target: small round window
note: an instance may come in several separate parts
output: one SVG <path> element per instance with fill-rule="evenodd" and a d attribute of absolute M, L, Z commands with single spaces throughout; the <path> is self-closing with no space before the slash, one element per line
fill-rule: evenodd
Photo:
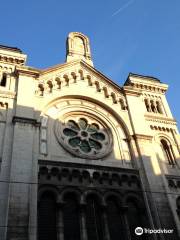
<path fill-rule="evenodd" d="M 110 133 L 108 129 L 105 125 L 94 119 L 88 116 L 84 117 L 73 115 L 75 116 L 67 117 L 62 123 L 60 119 L 55 122 L 55 134 L 59 142 L 69 151 L 75 155 L 84 158 L 97 159 L 102 157 L 109 153 L 111 149 L 112 143 L 112 138 Z"/>

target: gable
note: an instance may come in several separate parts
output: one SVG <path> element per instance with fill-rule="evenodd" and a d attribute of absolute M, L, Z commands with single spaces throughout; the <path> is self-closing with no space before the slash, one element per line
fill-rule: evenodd
<path fill-rule="evenodd" d="M 68 92 L 67 89 L 71 90 L 72 94 L 78 94 L 86 96 L 89 94 L 95 98 L 99 97 L 101 95 L 103 101 L 107 99 L 109 101 L 113 104 L 119 104 L 123 110 L 126 110 L 126 102 L 123 93 L 122 88 L 117 85 L 94 68 L 88 64 L 82 61 L 75 61 L 63 64 L 55 66 L 51 68 L 46 69 L 42 71 L 38 80 L 36 83 L 36 96 L 47 97 L 56 93 L 59 92 L 60 95 L 64 95 L 65 92 Z"/>

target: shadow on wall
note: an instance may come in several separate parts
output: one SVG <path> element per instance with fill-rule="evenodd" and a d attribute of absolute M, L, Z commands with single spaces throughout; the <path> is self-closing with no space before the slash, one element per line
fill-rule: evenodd
<path fill-rule="evenodd" d="M 148 227 L 149 225 L 142 192 L 139 176 L 137 170 L 105 167 L 81 164 L 63 163 L 48 163 L 42 160 L 38 162 L 40 166 L 39 175 L 39 203 L 38 226 L 39 239 L 48 239 L 51 235 L 51 231 L 56 231 L 57 235 L 52 239 L 57 239 L 59 235 L 63 235 L 64 239 L 80 239 L 79 235 L 88 237 L 88 239 L 104 239 L 106 235 L 110 235 L 110 239 L 119 239 L 120 234 L 126 240 L 130 234 L 136 240 L 134 229 L 138 226 Z M 58 212 L 51 214 L 50 208 L 56 208 L 58 205 Z M 49 204 L 49 198 L 51 198 L 51 207 Z M 80 228 L 83 224 L 84 228 Z M 52 219 L 51 221 L 46 219 Z"/>
<path fill-rule="evenodd" d="M 56 142 L 60 143 L 64 149 L 70 152 L 67 156 L 71 155 L 79 158 L 83 154 L 91 156 L 84 164 L 80 163 L 63 161 L 53 161 L 49 159 L 47 153 L 39 154 L 41 141 L 45 143 L 48 150 L 48 144 L 47 137 L 50 132 L 42 133 L 43 124 L 34 119 L 34 109 L 25 109 L 19 106 L 19 113 L 27 112 L 26 117 L 15 117 L 11 116 L 11 122 L 10 126 L 13 130 L 12 160 L 9 166 L 9 180 L 12 184 L 8 184 L 10 193 L 9 197 L 7 235 L 7 239 L 27 239 L 29 234 L 36 235 L 38 229 L 39 239 L 45 240 L 48 235 L 52 240 L 57 238 L 58 234 L 64 234 L 65 240 L 70 238 L 72 233 L 75 239 L 79 239 L 79 235 L 86 235 L 94 239 L 103 239 L 106 234 L 110 234 L 110 239 L 118 239 L 120 233 L 126 240 L 130 234 L 134 240 L 138 237 L 133 233 L 136 226 L 150 227 L 144 200 L 144 192 L 149 191 L 149 187 L 143 189 L 141 185 L 141 181 L 147 182 L 147 179 L 140 179 L 138 170 L 121 168 L 119 165 L 105 166 L 108 161 L 105 156 L 103 161 L 99 161 L 99 164 L 93 164 L 92 155 L 100 154 L 104 146 L 110 147 L 104 143 L 108 141 L 108 134 L 107 130 L 95 124 L 87 122 L 85 118 L 79 118 L 79 122 L 69 119 L 64 126 L 62 122 L 53 128 L 56 133 Z M 154 198 L 159 212 L 162 226 L 166 228 L 174 228 L 173 218 L 170 213 L 166 194 L 149 192 L 150 198 Z M 154 172 L 151 159 L 147 156 L 143 156 L 149 163 L 148 171 L 152 173 Z M 160 182 L 162 177 L 155 174 L 156 182 Z M 2 162 L 1 174 L 5 168 L 4 162 Z M 134 159 L 134 161 L 139 161 L 139 159 Z M 36 225 L 38 215 L 38 225 Z M 54 121 L 54 118 L 48 121 Z M 36 117 L 40 116 L 39 112 Z"/>
<path fill-rule="evenodd" d="M 7 239 L 24 239 L 28 238 L 29 234 L 36 235 L 37 229 L 36 223 L 37 211 L 38 163 L 38 159 L 42 158 L 44 162 L 49 162 L 46 160 L 50 155 L 39 153 L 42 150 L 41 141 L 46 143 L 48 148 L 47 133 L 42 132 L 43 124 L 35 119 L 40 119 L 40 112 L 35 116 L 34 109 L 21 106 L 17 106 L 16 113 L 20 116 L 15 116 L 11 109 L 6 110 L 7 117 L 4 121 L 3 130 L 4 132 L 3 137 L 5 144 L 4 146 L 9 146 L 8 150 L 11 154 L 11 158 L 9 158 L 9 162 L 5 161 L 6 159 L 2 157 L 2 162 L 1 175 L 3 178 L 6 190 L 6 195 L 2 190 L 3 199 L 1 202 L 2 209 L 9 213 L 7 217 L 4 212 L 2 215 L 2 236 L 4 236 L 4 232 L 7 232 Z M 80 118 L 78 124 L 72 121 L 62 127 L 61 123 L 56 129 L 56 138 L 57 146 L 59 146 L 58 141 L 66 150 L 64 138 L 66 137 L 68 142 L 68 147 L 73 148 L 73 153 L 67 154 L 75 157 L 77 148 L 81 155 L 82 154 L 90 155 L 90 160 L 92 160 L 92 155 L 99 155 L 102 159 L 103 151 L 111 152 L 113 143 L 108 134 L 109 134 L 108 130 L 103 128 L 92 122 L 90 123 L 86 122 L 86 119 Z M 122 182 L 126 185 L 139 187 L 139 181 L 133 169 L 130 176 L 122 175 Z M 109 181 L 106 170 L 100 172 L 94 173 L 94 179 L 100 187 Z M 121 182 L 117 173 L 111 175 L 111 179 L 108 186 L 118 184 Z M 77 172 L 75 168 L 73 171 L 72 178 L 75 183 Z M 87 171 L 82 172 L 84 180 L 88 181 Z M 44 184 L 50 185 L 54 184 L 54 181 L 48 177 L 47 179 L 52 181 Z M 11 136 L 8 135 L 8 126 L 11 131 Z M 7 170 L 7 164 L 8 162 L 8 173 L 4 174 Z M 71 186 L 71 179 L 67 186 Z M 61 161 L 52 164 L 58 165 Z M 6 216 L 8 220 L 6 225 Z M 11 140 L 11 144 L 7 143 Z M 85 187 L 87 188 L 87 182 Z M 42 124 L 42 129 L 40 128 Z"/>

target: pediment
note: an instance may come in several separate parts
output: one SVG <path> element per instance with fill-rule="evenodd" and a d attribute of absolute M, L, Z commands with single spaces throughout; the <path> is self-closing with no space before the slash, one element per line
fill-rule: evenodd
<path fill-rule="evenodd" d="M 92 90 L 93 89 L 99 94 L 103 94 L 105 98 L 111 99 L 114 104 L 120 103 L 122 105 L 122 109 L 125 110 L 126 106 L 122 88 L 116 84 L 93 67 L 81 60 L 70 62 L 59 65 L 57 65 L 41 71 L 37 85 L 36 93 L 42 96 L 46 93 L 46 95 L 53 92 L 53 90 L 62 90 L 66 87 L 70 88 L 78 84 L 81 86 L 86 82 L 86 87 Z"/>

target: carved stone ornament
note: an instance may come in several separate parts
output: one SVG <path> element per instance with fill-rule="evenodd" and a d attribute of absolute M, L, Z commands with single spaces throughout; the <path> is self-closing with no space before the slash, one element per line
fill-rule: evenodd
<path fill-rule="evenodd" d="M 59 143 L 68 151 L 74 155 L 78 157 L 92 159 L 98 159 L 103 157 L 107 155 L 112 149 L 112 136 L 110 131 L 105 124 L 100 122 L 93 118 L 87 115 L 82 116 L 78 115 L 73 115 L 69 116 L 62 120 L 58 119 L 55 122 L 54 128 L 55 134 Z"/>

